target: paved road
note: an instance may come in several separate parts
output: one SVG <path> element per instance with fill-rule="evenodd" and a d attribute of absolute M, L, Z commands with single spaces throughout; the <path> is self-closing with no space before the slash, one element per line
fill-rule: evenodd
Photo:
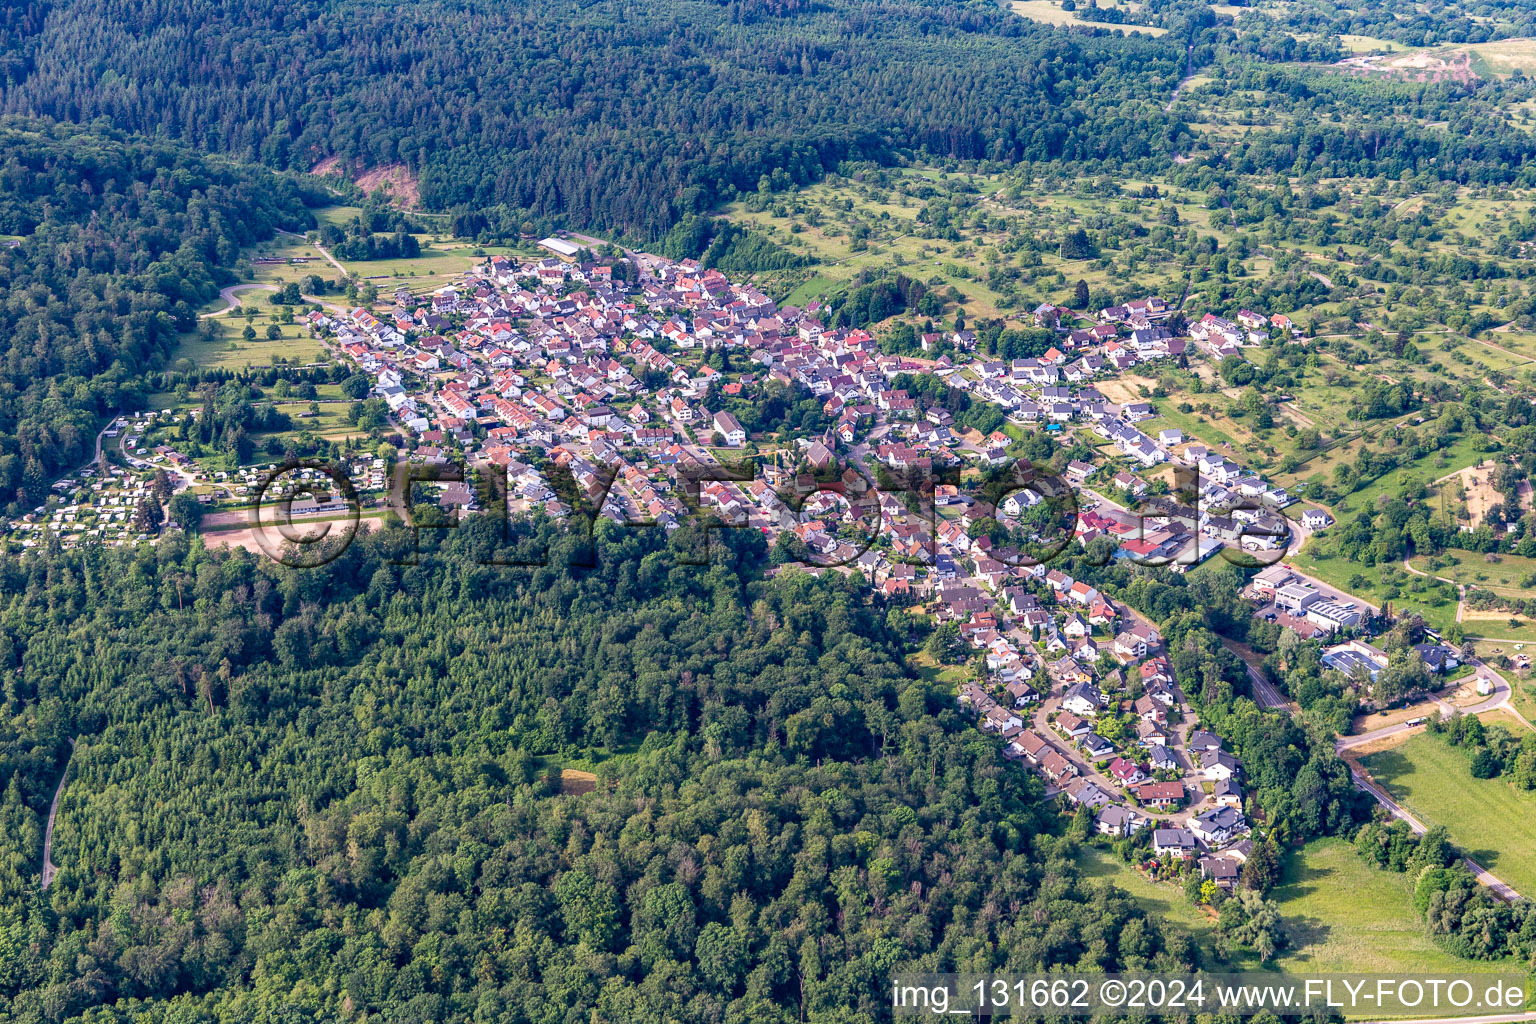
<path fill-rule="evenodd" d="M 1284 568 L 1310 583 L 1328 599 L 1338 601 L 1357 604 L 1368 609 L 1372 615 L 1379 614 L 1379 607 L 1356 595 L 1351 594 L 1306 573 L 1297 568 L 1294 564 L 1285 561 Z M 1288 548 L 1287 555 L 1294 553 L 1294 549 Z"/>
<path fill-rule="evenodd" d="M 232 309 L 240 305 L 236 298 L 237 293 L 253 290 L 275 292 L 279 289 L 275 285 L 256 283 L 245 283 L 234 285 L 221 289 L 220 296 L 227 304 L 226 308 L 200 314 L 199 319 L 205 319 L 225 315 Z M 317 296 L 303 295 L 301 297 L 305 302 L 318 304 L 334 312 L 347 313 L 346 307 Z"/>
<path fill-rule="evenodd" d="M 1357 786 L 1372 796 L 1393 815 L 1407 822 L 1414 833 L 1421 835 L 1428 831 L 1428 827 L 1399 804 L 1379 786 L 1367 779 L 1355 765 L 1350 764 L 1351 777 Z M 1502 899 L 1512 902 L 1521 898 L 1518 892 L 1469 857 L 1462 857 L 1463 863 L 1479 882 L 1486 886 Z"/>
<path fill-rule="evenodd" d="M 120 410 L 112 413 L 106 424 L 97 434 L 95 439 L 93 460 L 80 469 L 96 466 L 98 472 L 105 471 L 102 462 L 102 445 L 106 433 L 121 414 Z"/>
<path fill-rule="evenodd" d="M 1251 665 L 1243 662 L 1252 686 L 1261 706 L 1273 709 L 1285 708 L 1289 706 L 1289 702 L 1267 679 L 1262 672 Z"/>
<path fill-rule="evenodd" d="M 1061 784 L 1047 782 L 1047 796 L 1059 793 L 1078 779 L 1085 779 L 1113 798 L 1123 795 L 1125 788 L 1119 782 L 1097 771 L 1076 744 L 1063 738 L 1052 726 L 1048 718 L 1060 709 L 1061 695 L 1057 694 L 1040 700 L 1030 713 L 1029 727 L 1078 769 L 1078 776 Z M 1186 766 L 1178 781 L 1185 785 L 1187 803 L 1176 810 L 1141 808 L 1139 812 L 1175 827 L 1185 826 L 1191 818 L 1214 806 L 1214 801 L 1206 795 L 1200 785 L 1201 779 L 1187 751 L 1187 736 L 1194 723 L 1193 715 L 1185 715 L 1180 724 L 1173 730 L 1178 739 L 1166 745 Z M 1047 691 L 1053 686 L 1042 664 L 1037 679 Z M 1022 648 L 1030 642 L 1027 635 L 1014 631 L 1013 637 Z M 1178 696 L 1182 707 L 1184 698 L 1181 691 Z"/>
<path fill-rule="evenodd" d="M 1290 537 L 1284 557 L 1290 558 L 1297 554 L 1310 536 L 1312 532 L 1298 519 L 1293 521 L 1287 519 Z"/>
<path fill-rule="evenodd" d="M 1354 762 L 1346 761 L 1349 766 L 1352 780 L 1356 786 L 1369 794 L 1394 816 L 1408 822 L 1413 832 L 1421 835 L 1428 831 L 1427 826 L 1403 807 L 1381 787 L 1366 777 L 1363 771 Z M 1522 898 L 1517 891 L 1469 857 L 1463 857 L 1463 863 L 1479 882 L 1507 901 L 1512 901 Z M 1341 753 L 1364 744 L 1422 727 L 1400 723 L 1351 737 L 1338 737 L 1335 748 Z M 1478 675 L 1488 671 L 1496 680 L 1496 691 L 1485 701 L 1465 709 L 1465 713 L 1472 714 L 1495 709 L 1506 703 L 1509 697 L 1509 688 L 1505 681 L 1483 665 L 1478 664 Z M 1453 710 L 1443 701 L 1436 699 L 1442 717 L 1448 717 Z"/>
<path fill-rule="evenodd" d="M 1356 786 L 1369 794 L 1392 814 L 1408 822 L 1415 833 L 1423 834 L 1428 828 L 1400 805 L 1384 790 L 1368 779 L 1355 764 L 1347 762 L 1350 766 L 1351 777 Z M 1491 679 L 1495 689 L 1488 699 L 1463 710 L 1469 714 L 1476 714 L 1503 706 L 1509 700 L 1509 687 L 1502 677 L 1478 661 L 1476 668 L 1477 677 Z M 1400 723 L 1356 736 L 1336 738 L 1336 749 L 1341 753 L 1353 748 L 1420 727 Z M 1520 898 L 1519 893 L 1470 858 L 1463 858 L 1464 863 L 1477 880 L 1505 900 L 1512 901 Z M 1279 697 L 1252 666 L 1246 666 L 1260 699 L 1273 708 L 1282 705 L 1271 702 Z M 1360 598 L 1349 595 L 1300 572 L 1288 565 L 1289 569 L 1311 582 L 1326 593 L 1339 594 L 1378 610 Z M 1441 716 L 1447 717 L 1455 711 L 1449 704 L 1438 698 L 1434 698 Z M 1300 544 L 1293 529 L 1293 539 L 1288 553 L 1299 548 Z M 1521 1015 L 1501 1019 L 1516 1020 L 1528 1018 Z M 1486 1018 L 1466 1018 L 1469 1022 Z"/>
<path fill-rule="evenodd" d="M 1304 580 L 1310 583 L 1328 599 L 1348 603 L 1353 603 L 1367 608 L 1372 615 L 1379 614 L 1379 606 L 1372 604 L 1361 597 L 1350 593 L 1306 573 L 1288 561 L 1282 560 L 1274 564 L 1282 564 L 1284 568 Z M 1309 535 L 1298 523 L 1289 523 L 1291 538 L 1285 554 L 1287 560 L 1299 551 Z"/>
<path fill-rule="evenodd" d="M 1478 703 L 1459 710 L 1465 715 L 1475 715 L 1495 710 L 1506 705 L 1511 695 L 1509 686 L 1501 676 L 1481 663 L 1477 663 L 1475 676 L 1491 680 L 1495 690 L 1488 698 Z M 1386 738 L 1423 727 L 1421 725 L 1409 726 L 1405 721 L 1365 733 L 1339 738 L 1336 745 L 1338 750 L 1342 751 L 1361 746 L 1373 741 Z M 1441 719 L 1447 719 L 1458 710 L 1442 698 L 1433 695 L 1429 702 L 1436 705 Z M 1424 707 L 1426 715 L 1431 709 Z"/>
<path fill-rule="evenodd" d="M 51 803 L 46 825 L 42 865 L 42 889 L 46 891 L 59 869 L 51 862 L 51 847 L 58 806 L 63 791 L 78 739 L 78 737 L 70 740 L 71 754 L 65 765 Z"/>

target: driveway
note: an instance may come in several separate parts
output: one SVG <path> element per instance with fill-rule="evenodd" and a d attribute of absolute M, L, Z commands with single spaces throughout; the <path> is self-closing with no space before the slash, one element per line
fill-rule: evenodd
<path fill-rule="evenodd" d="M 1431 704 L 1442 720 L 1449 718 L 1459 710 L 1463 715 L 1476 715 L 1495 710 L 1506 705 L 1510 699 L 1511 693 L 1509 685 L 1499 674 L 1480 662 L 1476 662 L 1475 678 L 1490 680 L 1495 691 L 1477 704 L 1458 709 L 1440 696 L 1431 696 L 1422 709 L 1426 716 L 1431 712 Z M 1337 738 L 1336 747 L 1340 752 L 1362 746 L 1374 741 L 1388 738 L 1416 729 L 1424 728 L 1422 724 L 1410 726 L 1404 721 L 1378 729 L 1355 735 Z"/>

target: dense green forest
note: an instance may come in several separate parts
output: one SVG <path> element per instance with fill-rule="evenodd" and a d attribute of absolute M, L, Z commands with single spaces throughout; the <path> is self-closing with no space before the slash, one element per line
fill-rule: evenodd
<path fill-rule="evenodd" d="M 1390 4 L 1288 6 L 1286 24 L 1252 11 L 1236 22 L 1203 3 L 1151 3 L 1134 17 L 1170 30 L 1158 39 L 1105 27 L 1065 31 L 1028 21 L 987 0 L 844 0 L 666 4 L 620 0 L 518 7 L 487 2 L 394 4 L 308 0 L 276 10 L 246 1 L 105 4 L 63 1 L 10 8 L 0 110 L 85 122 L 104 117 L 122 129 L 164 135 L 272 168 L 306 171 L 334 157 L 343 172 L 399 164 L 418 175 L 423 205 L 454 212 L 461 234 L 503 237 L 561 222 L 659 240 L 678 220 L 771 181 L 775 188 L 806 184 L 848 160 L 946 159 L 1065 164 L 1085 174 L 1112 167 L 1168 168 L 1175 154 L 1243 172 L 1428 173 L 1460 181 L 1529 181 L 1533 144 L 1486 111 L 1528 83 L 1367 84 L 1275 62 L 1336 60 L 1336 44 L 1295 40 L 1359 31 L 1407 42 L 1475 40 L 1504 33 L 1477 20 L 1488 14 L 1527 25 L 1524 6 L 1494 3 L 1401 19 Z M 1162 102 L 1186 68 L 1223 64 L 1228 78 L 1245 61 L 1289 107 L 1326 115 L 1295 117 L 1291 128 L 1256 132 L 1232 156 L 1218 140 L 1203 142 Z M 739 241 L 727 264 L 750 270 L 781 259 Z M 1448 131 L 1422 127 L 1440 118 L 1453 122 Z"/>
<path fill-rule="evenodd" d="M 103 416 L 135 405 L 143 372 L 163 366 L 179 335 L 195 327 L 195 309 L 216 296 L 243 246 L 271 236 L 275 227 L 303 228 L 312 222 L 297 184 L 257 168 L 241 168 L 167 144 L 131 140 L 119 134 L 10 119 L 0 122 L 0 233 L 21 237 L 0 250 L 0 501 L 11 515 L 40 501 L 57 475 L 89 459 Z"/>
<path fill-rule="evenodd" d="M 511 209 L 513 219 L 559 214 L 576 225 L 659 236 L 682 214 L 701 210 L 777 169 L 802 184 L 847 158 L 888 158 L 895 149 L 963 159 L 1098 161 L 1170 156 L 1180 137 L 1154 98 L 1170 90 L 1184 66 L 1183 46 L 1171 39 L 1067 34 L 1020 19 L 987 0 L 824 0 L 816 3 L 607 0 L 517 6 L 486 0 L 392 4 L 307 0 L 277 8 L 248 0 L 183 3 L 61 3 L 15 11 L 9 30 L 17 45 L 7 65 L 0 109 L 84 122 L 103 115 L 127 130 L 172 134 L 197 146 L 277 168 L 306 169 L 332 155 L 363 168 L 400 163 L 420 173 L 422 201 L 431 208 Z"/>
<path fill-rule="evenodd" d="M 326 569 L 295 572 L 242 552 L 212 554 L 182 536 L 134 549 L 39 553 L 0 565 L 0 707 L 0 1018 L 15 1021 L 108 1020 L 160 1021 L 760 1021 L 881 1019 L 892 969 L 1086 969 L 1193 964 L 1198 954 L 1123 896 L 1083 883 L 1038 781 L 956 711 L 952 691 L 909 674 L 877 599 L 860 579 L 761 576 L 767 553 L 757 534 L 726 540 L 713 567 L 683 566 L 659 532 L 599 525 L 596 569 L 568 568 L 574 540 L 548 523 L 516 523 L 511 541 L 525 554 L 549 546 L 549 567 L 513 570 L 482 565 L 499 535 L 483 516 L 453 532 L 415 566 L 402 566 L 412 541 L 399 527 L 364 536 Z M 52 855 L 61 872 L 45 894 L 37 888 L 42 826 L 51 794 L 77 734 Z M 595 791 L 561 795 L 548 766 L 573 757 L 597 762 Z"/>
<path fill-rule="evenodd" d="M 1352 0 L 1347 5 L 1321 0 L 1293 0 L 1283 8 L 1283 30 L 1274 33 L 1319 37 L 1331 35 L 1354 34 L 1395 41 L 1412 47 L 1484 42 L 1493 39 L 1528 36 L 1536 32 L 1536 12 L 1526 0 L 1474 0 L 1437 5 L 1434 9 L 1403 4 L 1392 0 Z M 1245 11 L 1239 23 L 1244 33 L 1260 34 L 1278 29 L 1274 14 L 1256 6 Z M 1153 12 L 1176 4 L 1172 0 L 1155 0 L 1146 7 Z"/>

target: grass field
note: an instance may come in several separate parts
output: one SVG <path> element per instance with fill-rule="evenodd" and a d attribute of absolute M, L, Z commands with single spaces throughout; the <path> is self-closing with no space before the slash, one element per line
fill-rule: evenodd
<path fill-rule="evenodd" d="M 1467 432 L 1450 446 L 1386 474 L 1340 500 L 1336 507 L 1341 511 L 1352 509 L 1375 509 L 1378 496 L 1396 496 L 1408 482 L 1419 481 L 1428 484 L 1458 470 L 1476 464 L 1486 454 L 1481 450 L 1486 439 L 1482 434 Z"/>
<path fill-rule="evenodd" d="M 1529 679 L 1523 679 L 1516 672 L 1500 670 L 1500 674 L 1510 684 L 1511 690 L 1510 707 L 1528 722 L 1536 723 L 1536 683 Z M 1482 642 L 1477 645 L 1479 654 L 1500 646 L 1499 644 Z"/>
<path fill-rule="evenodd" d="M 1512 74 L 1517 69 L 1529 75 L 1536 67 L 1536 39 L 1525 37 L 1479 43 L 1469 48 L 1492 73 L 1502 75 Z"/>
<path fill-rule="evenodd" d="M 1465 584 L 1469 584 L 1500 592 L 1506 592 L 1523 597 L 1532 588 L 1521 583 L 1529 577 L 1536 576 L 1536 559 L 1510 554 L 1497 555 L 1498 562 L 1487 562 L 1483 554 L 1465 551 L 1450 551 L 1435 558 L 1416 557 L 1410 562 L 1415 568 Z"/>
<path fill-rule="evenodd" d="M 1412 611 L 1420 614 L 1431 627 L 1442 630 L 1455 623 L 1457 600 L 1454 586 L 1406 573 L 1400 564 L 1369 566 L 1345 558 L 1335 553 L 1329 533 L 1310 538 L 1300 552 L 1286 561 L 1298 569 L 1344 591 L 1380 607 L 1384 601 L 1391 601 L 1395 610 L 1402 612 Z"/>
<path fill-rule="evenodd" d="M 373 283 L 385 295 L 401 284 L 414 290 L 439 287 L 457 279 L 484 256 L 475 255 L 476 247 L 471 244 L 431 240 L 430 236 L 417 235 L 421 245 L 421 256 L 411 259 L 360 261 L 342 260 L 343 265 L 359 279 Z"/>
<path fill-rule="evenodd" d="M 361 213 L 361 207 L 345 205 L 333 205 L 313 209 L 312 212 L 319 223 L 334 225 L 340 227 L 345 225 Z"/>
<path fill-rule="evenodd" d="M 187 359 L 197 366 L 227 369 L 241 369 L 247 366 L 270 364 L 274 357 L 301 364 L 322 360 L 325 351 L 319 340 L 312 337 L 304 326 L 297 324 L 279 324 L 282 335 L 279 339 L 267 339 L 266 329 L 269 322 L 266 317 L 265 292 L 250 292 L 242 296 L 244 302 L 258 306 L 263 312 L 252 324 L 256 332 L 255 340 L 247 341 L 242 336 L 246 322 L 244 317 L 218 316 L 204 322 L 214 324 L 215 336 L 208 341 L 193 332 L 182 335 L 171 361 Z"/>
<path fill-rule="evenodd" d="M 1507 611 L 1474 611 L 1469 609 L 1464 612 L 1462 627 L 1467 636 L 1507 643 L 1536 643 L 1536 621 L 1520 616 L 1515 616 Z M 1514 626 L 1509 625 L 1512 619 L 1518 623 Z"/>
<path fill-rule="evenodd" d="M 1288 858 L 1285 879 L 1270 895 L 1279 904 L 1290 938 L 1290 947 L 1279 959 L 1279 966 L 1288 971 L 1363 972 L 1491 971 L 1510 968 L 1509 962 L 1465 961 L 1437 947 L 1426 934 L 1411 901 L 1411 879 L 1405 874 L 1374 869 L 1361 860 L 1350 843 L 1338 838 L 1314 841 Z"/>
<path fill-rule="evenodd" d="M 1338 39 L 1344 47 L 1354 53 L 1385 52 L 1399 52 L 1408 49 L 1405 45 L 1397 42 L 1363 35 L 1341 34 Z"/>
<path fill-rule="evenodd" d="M 920 650 L 909 656 L 909 661 L 925 681 L 944 683 L 957 689 L 971 675 L 969 667 L 965 665 L 953 665 L 945 666 L 937 664 L 926 651 Z"/>
<path fill-rule="evenodd" d="M 1130 893 L 1149 914 L 1190 934 L 1208 958 L 1214 960 L 1213 943 L 1215 920 L 1190 903 L 1180 888 L 1169 884 L 1152 881 L 1139 871 L 1106 851 L 1084 845 L 1078 859 L 1078 867 L 1085 878 L 1114 885 Z"/>
<path fill-rule="evenodd" d="M 1361 760 L 1376 779 L 1423 822 L 1447 826 L 1456 845 L 1522 893 L 1536 894 L 1536 794 L 1519 791 L 1503 779 L 1478 780 L 1472 777 L 1465 752 L 1434 736 L 1418 736 L 1391 750 L 1367 756 Z"/>
<path fill-rule="evenodd" d="M 1028 229 L 1054 237 L 1066 227 L 1124 211 L 1150 221 L 1164 204 L 1176 205 L 1182 222 L 1225 239 L 1225 227 L 1211 224 L 1203 195 L 1169 190 L 1156 200 L 1130 195 L 1099 195 L 1079 181 L 1025 189 L 1001 174 L 914 167 L 880 172 L 868 178 L 833 176 L 806 188 L 733 202 L 718 211 L 736 222 L 753 227 L 781 247 L 811 261 L 805 268 L 756 274 L 755 281 L 767 291 L 797 305 L 838 294 L 861 272 L 896 270 L 947 296 L 955 288 L 968 317 L 1021 317 L 1042 300 L 1067 301 L 1079 277 L 1096 291 L 1178 294 L 1189 272 L 1167 253 L 1133 263 L 1125 259 L 1063 259 L 1051 244 L 1035 260 L 1025 261 L 1008 247 L 1010 236 Z M 927 206 L 947 198 L 957 212 L 946 231 L 919 217 Z M 1065 12 L 1046 1 L 1040 8 L 1059 20 Z M 1143 184 L 1134 180 L 1123 187 L 1139 191 Z"/>
<path fill-rule="evenodd" d="M 1029 19 L 1049 25 L 1060 26 L 1071 25 L 1082 26 L 1093 24 L 1079 20 L 1073 12 L 1062 10 L 1058 2 L 1051 0 L 1012 0 L 1009 6 L 1014 12 Z M 1104 24 L 1096 27 L 1143 33 L 1154 36 L 1166 34 L 1166 29 L 1159 27 L 1132 25 L 1112 25 Z"/>
<path fill-rule="evenodd" d="M 1288 857 L 1284 882 L 1272 892 L 1286 925 L 1290 944 L 1274 965 L 1285 971 L 1366 972 L 1434 971 L 1490 971 L 1510 968 L 1507 962 L 1486 963 L 1462 960 L 1438 948 L 1426 934 L 1411 901 L 1411 880 L 1405 875 L 1373 869 L 1360 860 L 1350 843 L 1339 839 L 1316 840 Z M 1128 892 L 1152 915 L 1190 934 L 1213 964 L 1214 920 L 1190 904 L 1178 887 L 1154 882 L 1106 852 L 1085 846 L 1077 866 L 1086 878 L 1111 883 Z M 1243 962 L 1240 967 L 1254 970 L 1258 964 Z"/>
<path fill-rule="evenodd" d="M 271 239 L 242 251 L 242 258 L 252 261 L 252 275 L 247 280 L 255 283 L 278 284 L 299 280 L 308 275 L 314 274 L 331 281 L 337 281 L 341 276 L 316 247 L 303 239 L 279 233 Z M 260 258 L 277 259 L 286 261 L 299 260 L 304 262 L 258 263 L 253 262 Z"/>

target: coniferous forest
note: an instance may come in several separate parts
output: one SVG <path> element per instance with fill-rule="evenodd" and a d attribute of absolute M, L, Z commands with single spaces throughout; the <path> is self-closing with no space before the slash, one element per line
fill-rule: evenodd
<path fill-rule="evenodd" d="M 1119 161 L 1170 155 L 1178 133 L 1145 98 L 1173 85 L 1184 66 L 1183 46 L 1167 41 L 1066 36 L 1023 21 L 988 2 L 861 0 L 655 4 L 630 0 L 522 5 L 493 2 L 396 4 L 299 2 L 279 6 L 235 0 L 213 4 L 64 3 L 14 9 L 1 109 L 83 122 L 106 116 L 121 128 L 160 134 L 277 169 L 307 170 L 330 156 L 365 168 L 400 163 L 421 174 L 421 201 L 431 209 L 506 210 L 649 237 L 778 168 L 803 184 L 845 159 L 886 159 L 897 146 L 965 159 Z"/>

